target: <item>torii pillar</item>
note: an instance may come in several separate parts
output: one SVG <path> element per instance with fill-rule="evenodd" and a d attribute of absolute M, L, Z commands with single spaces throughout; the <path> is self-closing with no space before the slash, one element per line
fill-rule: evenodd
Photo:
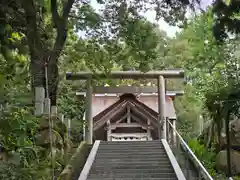
<path fill-rule="evenodd" d="M 166 139 L 167 136 L 166 131 L 166 118 L 165 111 L 166 101 L 165 103 L 166 99 L 165 86 L 165 81 L 163 76 L 159 76 L 158 79 L 158 105 L 159 121 L 160 123 L 159 132 L 160 130 L 159 135 L 162 139 Z"/>
<path fill-rule="evenodd" d="M 88 144 L 92 144 L 93 138 L 93 124 L 92 107 L 92 91 L 93 93 L 92 86 L 92 80 L 90 78 L 87 80 L 86 95 L 86 117 L 87 125 L 85 125 L 85 140 Z"/>

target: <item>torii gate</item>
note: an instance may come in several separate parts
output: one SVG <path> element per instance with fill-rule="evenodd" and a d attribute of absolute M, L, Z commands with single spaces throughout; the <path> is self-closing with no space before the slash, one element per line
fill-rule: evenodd
<path fill-rule="evenodd" d="M 165 85 L 165 79 L 176 78 L 174 79 L 179 78 L 183 79 L 184 77 L 184 71 L 182 70 L 168 70 L 164 71 L 150 71 L 146 73 L 145 73 L 138 71 L 115 71 L 111 72 L 107 77 L 105 73 L 99 72 L 94 73 L 90 72 L 83 72 L 75 73 L 67 72 L 66 75 L 66 79 L 69 80 L 87 80 L 86 103 L 87 104 L 86 109 L 86 119 L 88 123 L 88 125 L 86 129 L 85 130 L 86 139 L 88 143 L 88 144 L 92 144 L 93 136 L 93 125 L 92 102 L 92 96 L 93 92 L 92 81 L 94 79 L 104 78 L 117 79 L 156 79 L 158 83 L 157 82 L 158 104 L 158 118 L 163 130 L 158 133 L 161 133 L 161 138 L 166 139 L 166 128 L 165 101 L 166 92 Z M 139 89 L 134 91 L 140 92 L 139 91 L 140 87 Z"/>

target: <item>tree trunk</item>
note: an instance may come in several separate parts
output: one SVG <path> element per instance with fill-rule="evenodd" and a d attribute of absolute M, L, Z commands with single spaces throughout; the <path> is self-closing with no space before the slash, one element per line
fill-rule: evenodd
<path fill-rule="evenodd" d="M 54 63 L 50 62 L 47 67 L 48 81 L 48 85 L 49 97 L 51 100 L 51 106 L 56 106 L 57 104 L 57 93 L 59 80 L 58 75 L 59 75 L 58 72 L 58 67 L 57 63 Z"/>
<path fill-rule="evenodd" d="M 212 139 L 212 137 L 214 129 L 214 123 L 212 122 L 208 128 L 208 136 L 206 144 L 207 149 L 209 147 L 210 147 Z"/>
<path fill-rule="evenodd" d="M 30 66 L 31 76 L 32 79 L 31 80 L 33 89 L 35 87 L 45 87 L 45 69 L 44 65 L 45 59 L 44 55 L 36 55 L 31 57 L 31 62 Z"/>
<path fill-rule="evenodd" d="M 217 115 L 215 120 L 217 132 L 217 136 L 216 151 L 217 153 L 220 152 L 221 148 L 221 136 L 222 124 L 222 120 L 221 115 L 219 110 L 217 113 Z"/>

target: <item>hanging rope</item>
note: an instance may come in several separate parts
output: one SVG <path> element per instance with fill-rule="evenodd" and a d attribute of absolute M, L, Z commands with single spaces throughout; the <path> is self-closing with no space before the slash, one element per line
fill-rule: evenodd
<path fill-rule="evenodd" d="M 54 157 L 53 146 L 53 132 L 52 127 L 53 129 L 53 123 L 51 119 L 51 111 L 48 110 L 48 119 L 49 127 L 50 149 L 51 164 L 52 170 L 52 180 L 54 180 L 55 175 L 54 171 L 55 167 Z M 48 66 L 47 68 L 48 64 L 46 62 L 45 64 L 45 79 L 46 93 L 46 97 L 48 100 L 48 108 L 50 108 L 51 104 L 50 102 L 49 104 L 49 99 L 50 99 L 49 95 L 48 78 Z M 48 57 L 48 61 L 49 63 L 49 59 Z"/>

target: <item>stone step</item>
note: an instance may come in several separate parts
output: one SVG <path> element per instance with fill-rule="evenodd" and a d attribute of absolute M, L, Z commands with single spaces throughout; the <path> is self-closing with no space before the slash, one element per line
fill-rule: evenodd
<path fill-rule="evenodd" d="M 141 143 L 143 144 L 137 143 L 123 143 L 109 144 L 105 144 L 99 143 L 103 146 L 117 146 L 121 147 L 122 146 L 127 146 L 125 145 L 134 147 L 143 146 L 155 147 L 158 146 L 163 146 L 163 144 L 159 143 Z"/>
<path fill-rule="evenodd" d="M 144 141 L 101 141 L 101 144 L 131 144 L 129 143 L 134 144 L 147 144 L 145 143 L 153 144 L 158 143 L 162 144 L 162 141 L 160 140 L 146 140 Z"/>
<path fill-rule="evenodd" d="M 120 161 L 125 162 L 131 162 L 129 163 L 134 162 L 132 163 L 136 162 L 141 162 L 145 163 L 149 162 L 150 163 L 154 162 L 158 163 L 167 162 L 165 161 L 169 162 L 169 159 L 166 157 L 149 157 L 143 158 L 138 156 L 137 158 L 137 156 L 133 157 L 123 157 L 125 156 L 119 157 L 121 156 L 116 157 L 112 156 L 113 157 L 108 157 L 108 159 L 107 161 L 105 157 L 102 157 L 100 156 L 95 159 L 95 163 L 97 161 L 102 161 L 106 163 L 108 162 L 117 163 L 122 162 Z M 134 163 L 136 164 L 138 163 Z"/>
<path fill-rule="evenodd" d="M 87 180 L 179 180 L 175 177 L 173 177 L 165 178 L 167 177 L 161 178 L 162 177 L 158 178 L 116 178 L 112 177 L 114 178 L 91 178 Z M 195 180 L 194 178 L 193 180 Z"/>
<path fill-rule="evenodd" d="M 165 149 L 161 148 L 152 149 L 148 148 L 147 150 L 147 148 L 143 149 L 140 147 L 138 148 L 133 148 L 125 149 L 121 148 L 115 149 L 98 149 L 97 153 L 123 153 L 121 154 L 130 153 L 146 154 L 150 154 L 154 153 L 152 154 L 162 153 L 166 154 L 166 153 Z"/>
<path fill-rule="evenodd" d="M 171 163 L 169 162 L 152 162 L 154 161 L 146 162 L 148 161 L 143 162 L 139 161 L 135 163 L 133 162 L 125 162 L 125 163 L 122 161 L 116 162 L 118 163 L 113 162 L 99 161 L 101 162 L 97 161 L 99 162 L 94 163 L 93 166 L 99 166 L 104 167 L 104 165 L 105 163 L 105 166 L 114 167 L 125 166 L 123 165 L 128 166 L 139 166 L 144 165 L 164 167 L 165 166 L 171 167 Z"/>
<path fill-rule="evenodd" d="M 162 144 L 162 141 L 101 141 L 100 143 L 104 145 L 109 144 L 116 144 L 118 145 L 121 144 L 119 145 L 124 144 Z"/>
<path fill-rule="evenodd" d="M 141 153 L 145 153 L 149 154 L 154 153 L 164 152 L 164 153 L 166 152 L 165 149 L 161 148 L 157 147 L 159 148 L 151 148 L 153 149 L 148 148 L 144 148 L 138 147 L 140 148 L 115 148 L 117 149 L 112 148 L 102 149 L 98 149 L 97 153 L 98 151 L 98 153 L 101 152 L 106 153 L 113 152 L 117 153 L 115 152 L 123 152 L 121 153 L 130 152 Z M 140 150 L 141 148 L 141 152 Z"/>
<path fill-rule="evenodd" d="M 88 176 L 88 180 L 92 180 L 96 179 L 101 180 L 118 180 L 132 180 L 137 179 L 139 180 L 143 179 L 148 180 L 177 180 L 175 173 L 169 160 L 166 153 L 161 141 L 114 141 L 112 142 L 101 142 L 96 155 L 95 160 L 93 163 Z"/>
<path fill-rule="evenodd" d="M 104 174 L 115 173 L 113 174 L 120 173 L 137 173 L 143 174 L 141 173 L 174 173 L 174 170 L 172 168 L 160 167 L 152 169 L 150 168 L 135 168 L 137 167 L 128 168 L 128 169 L 123 167 L 119 168 L 120 167 L 116 168 L 109 167 L 109 169 L 105 167 L 100 167 L 102 168 L 97 167 L 93 167 L 90 172 L 90 173 L 97 174 Z"/>
<path fill-rule="evenodd" d="M 140 148 L 138 147 L 145 148 L 143 147 L 148 148 L 152 148 L 156 147 L 155 148 L 159 147 L 163 147 L 163 145 L 161 144 L 118 144 L 120 145 L 116 144 L 102 144 L 101 147 L 98 148 L 102 148 L 110 147 L 114 148 L 112 147 L 118 148 L 116 147 L 125 148 L 130 148 L 128 147 L 135 148 Z"/>
<path fill-rule="evenodd" d="M 123 143 L 127 144 L 131 144 L 129 143 L 134 144 L 162 144 L 162 141 L 161 140 L 157 141 L 159 140 L 155 140 L 151 141 L 101 141 L 101 144 L 125 144 Z"/>
<path fill-rule="evenodd" d="M 157 150 L 155 151 L 163 149 L 164 150 L 163 146 L 150 146 L 152 147 L 146 146 L 128 146 L 128 147 L 124 145 L 125 146 L 116 146 L 112 145 L 114 146 L 103 146 L 98 148 L 98 150 L 116 150 L 120 149 L 125 150 L 130 150 L 134 149 L 135 150 L 139 150 L 140 147 L 142 151 L 146 150 Z"/>
<path fill-rule="evenodd" d="M 134 172 L 132 173 L 113 173 L 99 174 L 101 173 L 97 174 L 92 174 L 90 173 L 88 177 L 88 180 L 92 178 L 123 178 L 121 179 L 128 178 L 139 178 L 137 179 L 146 178 L 172 178 L 177 176 L 173 173 L 157 173 L 159 172 L 153 173 L 142 173 L 142 175 L 139 171 L 139 173 Z"/>
<path fill-rule="evenodd" d="M 117 165 L 113 164 L 112 165 L 110 164 L 106 164 L 109 166 L 105 167 L 107 166 L 103 166 L 100 164 L 93 164 L 92 167 L 94 169 L 98 168 L 101 169 L 129 169 L 156 169 L 160 168 L 161 169 L 172 169 L 172 165 L 170 163 L 168 164 L 164 165 L 164 166 L 156 164 L 133 164 L 135 165 L 131 164 L 115 164 Z"/>
<path fill-rule="evenodd" d="M 167 157 L 166 154 L 166 152 L 139 152 L 131 151 L 125 152 L 119 151 L 121 152 L 98 152 L 96 156 L 97 157 L 102 157 L 100 156 L 105 157 L 110 157 L 114 156 L 115 158 L 116 156 L 123 157 L 121 156 L 128 157 L 142 156 L 149 157 Z"/>
<path fill-rule="evenodd" d="M 157 156 L 166 156 L 166 152 L 164 151 L 160 151 L 156 152 L 152 151 L 150 152 L 134 151 L 98 151 L 97 154 L 102 155 L 102 156 L 110 154 L 111 155 L 119 155 L 117 154 L 126 156 L 129 155 L 138 155 L 151 156 L 151 157 L 159 155 Z"/>

